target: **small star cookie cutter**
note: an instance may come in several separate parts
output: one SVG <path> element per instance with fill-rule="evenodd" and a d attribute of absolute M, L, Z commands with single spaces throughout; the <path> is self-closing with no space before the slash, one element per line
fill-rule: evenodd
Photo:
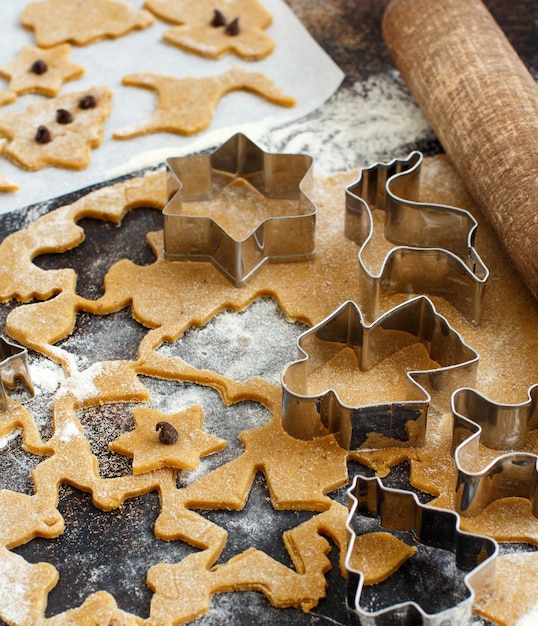
<path fill-rule="evenodd" d="M 489 272 L 474 247 L 474 239 L 478 224 L 469 212 L 455 207 L 418 202 L 419 177 L 423 154 L 414 150 L 406 159 L 395 159 L 387 163 L 377 163 L 361 170 L 357 181 L 346 188 L 345 236 L 360 246 L 358 257 L 361 274 L 359 282 L 359 302 L 368 319 L 374 319 L 379 315 L 381 298 L 394 293 L 422 294 L 441 296 L 457 308 L 471 324 L 478 325 L 484 291 Z M 368 269 L 365 257 L 374 233 L 372 206 L 385 212 L 384 237 L 395 246 L 385 256 L 378 275 Z"/>
<path fill-rule="evenodd" d="M 422 504 L 413 492 L 385 487 L 378 477 L 367 478 L 356 474 L 348 491 L 348 515 L 346 523 L 349 541 L 344 565 L 348 573 L 347 588 L 347 604 L 361 626 L 407 626 L 411 624 L 430 626 L 461 626 L 470 622 L 475 593 L 489 590 L 493 587 L 495 563 L 498 552 L 498 543 L 490 538 L 460 530 L 460 516 L 452 511 Z M 376 531 L 378 525 L 402 536 L 402 540 L 416 544 L 417 552 L 396 572 L 387 579 L 387 587 L 380 585 L 364 586 L 364 574 L 353 566 L 353 553 L 355 541 L 360 534 Z M 399 596 L 406 596 L 402 602 L 394 601 Z M 437 578 L 443 578 L 441 589 L 438 585 Z"/>
<path fill-rule="evenodd" d="M 455 508 L 461 515 L 471 517 L 479 514 L 491 503 L 504 497 L 522 497 L 531 500 L 533 515 L 538 518 L 538 454 L 519 451 L 524 446 L 528 431 L 538 429 L 538 384 L 529 387 L 527 400 L 517 404 L 502 404 L 491 400 L 473 388 L 461 388 L 454 392 L 451 402 L 454 419 L 453 426 L 452 448 L 458 474 L 455 498 Z M 480 443 L 493 450 L 515 450 L 498 456 L 479 471 L 471 471 L 464 468 L 475 467 Z"/>
<path fill-rule="evenodd" d="M 284 429 L 293 437 L 307 440 L 333 433 L 341 447 L 349 450 L 394 447 L 411 447 L 423 445 L 426 436 L 427 414 L 431 400 L 441 409 L 448 409 L 450 396 L 455 389 L 474 382 L 479 356 L 436 310 L 430 299 L 425 296 L 419 296 L 395 307 L 380 317 L 371 325 L 365 325 L 361 311 L 355 302 L 348 301 L 320 323 L 298 337 L 297 343 L 299 359 L 287 365 L 282 372 L 283 403 L 282 422 Z M 365 371 L 401 349 L 421 342 L 428 352 L 430 359 L 439 364 L 438 368 L 407 372 L 407 398 L 403 401 L 350 406 L 343 403 L 334 389 L 329 388 L 320 393 L 308 393 L 308 378 L 310 373 L 329 361 L 344 348 L 350 348 L 355 352 L 359 369 Z"/>
<path fill-rule="evenodd" d="M 243 287 L 266 262 L 294 262 L 311 260 L 315 254 L 315 231 L 316 207 L 310 196 L 313 183 L 313 158 L 305 154 L 268 154 L 239 132 L 210 154 L 171 158 L 167 160 L 169 201 L 164 209 L 164 258 L 170 261 L 209 261 L 237 287 Z M 191 201 L 210 201 L 236 179 L 244 179 L 266 198 L 293 200 L 294 212 L 282 216 L 265 218 L 244 240 L 237 240 L 208 215 L 183 215 L 183 203 Z"/>
<path fill-rule="evenodd" d="M 21 380 L 25 385 L 32 396 L 35 394 L 28 363 L 27 349 L 15 344 L 0 336 L 0 411 L 7 411 L 10 407 L 10 402 L 7 391 L 13 389 L 17 379 Z"/>

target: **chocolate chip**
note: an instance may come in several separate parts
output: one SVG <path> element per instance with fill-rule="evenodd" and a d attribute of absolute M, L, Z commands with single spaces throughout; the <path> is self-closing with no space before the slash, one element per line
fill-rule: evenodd
<path fill-rule="evenodd" d="M 39 59 L 35 61 L 34 62 L 30 68 L 32 72 L 38 75 L 41 75 L 47 72 L 48 68 L 47 64 L 44 60 L 40 59 Z"/>
<path fill-rule="evenodd" d="M 159 440 L 161 444 L 167 445 L 171 445 L 177 442 L 179 438 L 178 432 L 173 425 L 167 422 L 161 421 L 156 424 L 156 429 L 159 433 Z"/>
<path fill-rule="evenodd" d="M 48 143 L 52 141 L 52 137 L 50 132 L 46 126 L 40 125 L 37 130 L 35 137 L 35 141 L 40 144 L 44 144 Z"/>
<path fill-rule="evenodd" d="M 57 109 L 56 116 L 56 121 L 61 124 L 67 124 L 71 123 L 74 119 L 72 115 L 68 110 L 64 109 Z"/>
<path fill-rule="evenodd" d="M 231 36 L 235 36 L 239 35 L 240 30 L 239 25 L 239 18 L 237 17 L 233 20 L 226 26 L 225 31 L 226 34 Z"/>
<path fill-rule="evenodd" d="M 88 109 L 95 108 L 97 102 L 96 98 L 93 95 L 89 94 L 83 97 L 82 97 L 80 101 L 79 102 L 79 107 L 82 109 Z"/>
<path fill-rule="evenodd" d="M 214 9 L 214 16 L 211 22 L 211 26 L 215 27 L 219 27 L 227 25 L 226 24 L 226 19 L 222 12 L 218 9 Z"/>

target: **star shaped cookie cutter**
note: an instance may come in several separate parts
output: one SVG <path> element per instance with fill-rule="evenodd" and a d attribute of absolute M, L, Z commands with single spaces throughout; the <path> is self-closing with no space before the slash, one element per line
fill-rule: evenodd
<path fill-rule="evenodd" d="M 348 515 L 346 523 L 349 541 L 345 564 L 348 573 L 347 590 L 347 603 L 362 626 L 406 626 L 412 624 L 428 626 L 461 626 L 470 622 L 475 593 L 493 584 L 495 562 L 498 552 L 498 543 L 492 538 L 460 531 L 460 516 L 452 511 L 422 504 L 413 492 L 385 487 L 379 477 L 367 478 L 356 474 L 348 491 Z M 417 553 L 386 581 L 391 584 L 385 590 L 379 583 L 370 588 L 374 593 L 367 593 L 363 573 L 353 566 L 353 550 L 357 536 L 366 532 L 375 532 L 378 526 L 403 534 L 404 540 L 417 544 Z M 446 588 L 429 588 L 437 583 L 429 579 L 433 567 L 447 578 Z M 408 599 L 401 602 L 395 602 L 396 595 L 406 595 Z M 368 609 L 360 604 L 367 594 Z M 438 556 L 430 548 L 437 549 Z"/>
<path fill-rule="evenodd" d="M 369 326 L 364 323 L 361 311 L 353 301 L 347 301 L 323 321 L 298 337 L 297 343 L 299 359 L 287 365 L 282 372 L 283 403 L 282 422 L 284 429 L 294 438 L 310 440 L 330 433 L 334 434 L 340 446 L 349 450 L 394 447 L 411 447 L 423 445 L 426 433 L 427 414 L 431 400 L 441 409 L 448 409 L 450 396 L 455 389 L 475 379 L 479 355 L 463 341 L 461 337 L 436 310 L 430 298 L 419 296 L 389 310 Z M 405 401 L 353 406 L 343 403 L 334 389 L 312 394 L 308 392 L 308 378 L 311 373 L 340 353 L 343 348 L 350 348 L 355 352 L 359 369 L 365 371 L 402 349 L 417 343 L 422 343 L 433 361 L 439 364 L 438 368 L 407 372 L 407 397 Z"/>
<path fill-rule="evenodd" d="M 266 262 L 294 262 L 311 260 L 315 254 L 315 231 L 316 207 L 310 196 L 313 183 L 313 158 L 305 154 L 268 154 L 239 132 L 210 154 L 171 158 L 167 160 L 169 201 L 164 209 L 164 258 L 170 261 L 209 261 L 237 287 L 245 285 Z M 210 202 L 232 182 L 238 179 L 245 180 L 267 199 L 283 199 L 293 201 L 293 211 L 286 215 L 265 218 L 244 240 L 237 240 L 208 215 L 184 215 L 183 204 L 190 201 Z"/>
<path fill-rule="evenodd" d="M 493 501 L 507 497 L 522 497 L 531 500 L 533 515 L 538 518 L 538 454 L 516 451 L 523 447 L 529 430 L 538 428 L 538 384 L 530 387 L 528 391 L 528 400 L 518 404 L 502 404 L 489 399 L 474 389 L 462 388 L 454 392 L 451 402 L 454 419 L 453 426 L 452 448 L 458 474 L 455 498 L 455 508 L 461 515 L 471 517 L 479 514 Z M 494 450 L 515 450 L 500 455 L 479 471 L 471 471 L 464 468 L 475 466 L 480 443 Z"/>
<path fill-rule="evenodd" d="M 361 170 L 357 181 L 346 188 L 345 236 L 360 246 L 358 257 L 361 274 L 359 282 L 360 304 L 368 319 L 374 319 L 379 315 L 381 298 L 392 293 L 424 294 L 443 297 L 460 311 L 471 324 L 476 325 L 479 321 L 484 291 L 489 272 L 473 245 L 478 223 L 469 212 L 455 207 L 417 202 L 422 156 L 420 152 L 412 151 L 407 159 L 395 159 L 387 163 L 377 163 Z M 395 246 L 385 256 L 378 275 L 368 269 L 365 256 L 374 233 L 372 206 L 385 212 L 384 237 Z"/>
<path fill-rule="evenodd" d="M 8 397 L 7 389 L 13 389 L 17 379 L 21 380 L 25 385 L 33 397 L 34 389 L 28 364 L 27 349 L 9 341 L 0 336 L 0 411 L 5 411 L 9 409 L 10 405 Z"/>

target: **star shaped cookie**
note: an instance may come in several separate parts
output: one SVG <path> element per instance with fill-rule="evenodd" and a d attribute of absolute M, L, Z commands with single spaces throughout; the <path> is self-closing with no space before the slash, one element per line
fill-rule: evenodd
<path fill-rule="evenodd" d="M 42 47 L 49 47 L 65 42 L 69 42 L 79 45 L 86 45 L 103 38 L 117 38 L 124 35 L 133 30 L 146 28 L 154 23 L 154 17 L 147 11 L 134 9 L 125 3 L 112 0 L 78 0 L 74 2 L 70 0 L 45 0 L 38 2 L 33 2 L 27 5 L 21 16 L 21 22 L 24 27 L 33 29 L 37 44 Z"/>
<path fill-rule="evenodd" d="M 71 48 L 70 44 L 64 43 L 47 50 L 27 45 L 23 46 L 14 60 L 0 64 L 0 75 L 10 79 L 9 90 L 19 95 L 24 93 L 33 92 L 49 96 L 56 96 L 65 82 L 78 78 L 84 74 L 84 68 L 70 61 L 69 57 Z"/>
<path fill-rule="evenodd" d="M 136 408 L 134 412 L 135 430 L 121 436 L 108 445 L 111 450 L 133 458 L 133 474 L 140 474 L 165 467 L 174 467 L 180 469 L 194 469 L 198 466 L 200 457 L 209 455 L 222 449 L 226 446 L 226 441 L 202 431 L 204 416 L 201 406 L 195 405 L 188 409 L 171 415 L 165 415 L 156 410 L 149 408 Z M 177 434 L 177 440 L 172 439 L 166 440 L 164 433 L 171 428 Z"/>
<path fill-rule="evenodd" d="M 10 142 L 6 151 L 6 156 L 22 168 L 33 171 L 52 165 L 77 170 L 86 168 L 89 164 L 91 149 L 99 146 L 103 137 L 103 124 L 110 114 L 110 102 L 113 92 L 107 87 L 96 87 L 83 92 L 73 92 L 47 100 L 33 103 L 24 112 L 8 113 L 0 116 L 0 135 L 4 135 Z"/>
<path fill-rule="evenodd" d="M 130 74 L 123 78 L 123 84 L 152 89 L 158 92 L 158 101 L 157 108 L 152 117 L 147 120 L 116 131 L 113 135 L 115 139 L 127 139 L 153 132 L 173 132 L 184 135 L 190 135 L 200 132 L 209 126 L 213 112 L 219 101 L 225 94 L 232 91 L 243 90 L 255 93 L 272 103 L 282 106 L 295 106 L 295 98 L 286 95 L 263 73 L 249 71 L 238 65 L 217 76 L 177 78 L 148 72 Z"/>

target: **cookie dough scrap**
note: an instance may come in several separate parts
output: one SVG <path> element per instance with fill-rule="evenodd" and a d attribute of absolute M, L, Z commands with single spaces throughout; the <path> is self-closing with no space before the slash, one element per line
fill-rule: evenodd
<path fill-rule="evenodd" d="M 350 565 L 356 570 L 362 572 L 364 585 L 374 585 L 387 579 L 406 561 L 416 553 L 417 547 L 408 545 L 388 532 L 376 532 L 357 536 L 354 541 L 350 561 Z"/>
<path fill-rule="evenodd" d="M 83 46 L 103 38 L 118 38 L 135 29 L 142 29 L 151 26 L 154 22 L 154 17 L 147 11 L 134 9 L 126 3 L 113 0 L 78 0 L 74 2 L 70 0 L 43 0 L 28 4 L 21 15 L 21 22 L 24 27 L 34 30 L 35 38 L 38 46 L 47 48 L 61 43 L 68 42 Z"/>
<path fill-rule="evenodd" d="M 196 405 L 185 411 L 170 415 L 165 415 L 155 410 L 147 408 L 137 408 L 134 412 L 135 430 L 121 436 L 109 444 L 110 450 L 124 454 L 133 458 L 133 473 L 138 474 L 165 467 L 174 467 L 180 469 L 195 469 L 199 464 L 200 457 L 208 455 L 223 449 L 226 445 L 226 441 L 202 431 L 204 415 L 201 407 Z M 166 438 L 166 434 L 172 426 L 174 435 Z"/>
<path fill-rule="evenodd" d="M 273 606 L 281 608 L 300 605 L 304 611 L 311 610 L 326 594 L 325 574 L 330 568 L 330 563 L 326 556 L 331 546 L 322 535 L 331 534 L 341 550 L 345 550 L 346 539 L 334 537 L 334 529 L 344 528 L 346 508 L 333 501 L 329 509 L 313 517 L 308 521 L 284 533 L 283 540 L 294 564 L 295 569 L 286 567 L 260 550 L 251 548 L 235 556 L 225 563 L 213 566 L 223 548 L 226 539 L 225 535 L 215 533 L 213 548 L 200 553 L 190 555 L 177 564 L 160 563 L 149 570 L 146 584 L 155 592 L 151 603 L 150 622 L 157 624 L 167 624 L 174 620 L 178 623 L 185 623 L 198 617 L 209 610 L 211 596 L 218 593 L 248 590 L 256 590 L 264 594 Z M 205 528 L 204 540 L 211 534 L 211 529 Z"/>
<path fill-rule="evenodd" d="M 123 84 L 133 86 L 152 89 L 158 92 L 158 104 L 155 112 L 149 119 L 113 132 L 113 137 L 117 139 L 127 139 L 154 132 L 172 132 L 184 135 L 192 135 L 200 132 L 209 126 L 215 108 L 222 97 L 232 91 L 243 90 L 252 92 L 279 106 L 290 107 L 295 106 L 295 98 L 286 95 L 263 73 L 251 72 L 239 66 L 235 66 L 221 75 L 209 77 L 190 77 L 182 79 L 164 75 L 144 72 L 127 75 L 123 79 Z"/>
<path fill-rule="evenodd" d="M 20 167 L 32 171 L 39 170 L 48 166 L 55 166 L 78 170 L 86 168 L 90 163 L 91 149 L 96 148 L 101 144 L 104 133 L 104 122 L 110 116 L 112 92 L 108 87 L 95 87 L 87 91 L 73 92 L 44 101 L 36 102 L 28 106 L 26 112 L 8 113 L 0 116 L 0 133 L 10 140 L 5 155 Z"/>
<path fill-rule="evenodd" d="M 233 53 L 246 60 L 257 60 L 265 58 L 274 50 L 275 42 L 264 30 L 272 23 L 272 15 L 256 0 L 147 0 L 144 6 L 159 17 L 176 25 L 163 34 L 164 40 L 185 50 L 210 58 L 218 58 L 228 53 Z"/>
<path fill-rule="evenodd" d="M 31 92 L 51 96 L 57 95 L 65 82 L 81 77 L 85 71 L 84 67 L 70 61 L 70 55 L 71 45 L 64 43 L 49 49 L 43 49 L 28 45 L 23 46 L 14 60 L 0 64 L 0 75 L 10 80 L 9 90 L 19 95 Z"/>
<path fill-rule="evenodd" d="M 0 192 L 10 192 L 15 191 L 19 189 L 18 185 L 12 182 L 6 177 L 0 173 Z M 0 139 L 0 155 L 4 153 L 7 143 L 6 139 Z"/>

